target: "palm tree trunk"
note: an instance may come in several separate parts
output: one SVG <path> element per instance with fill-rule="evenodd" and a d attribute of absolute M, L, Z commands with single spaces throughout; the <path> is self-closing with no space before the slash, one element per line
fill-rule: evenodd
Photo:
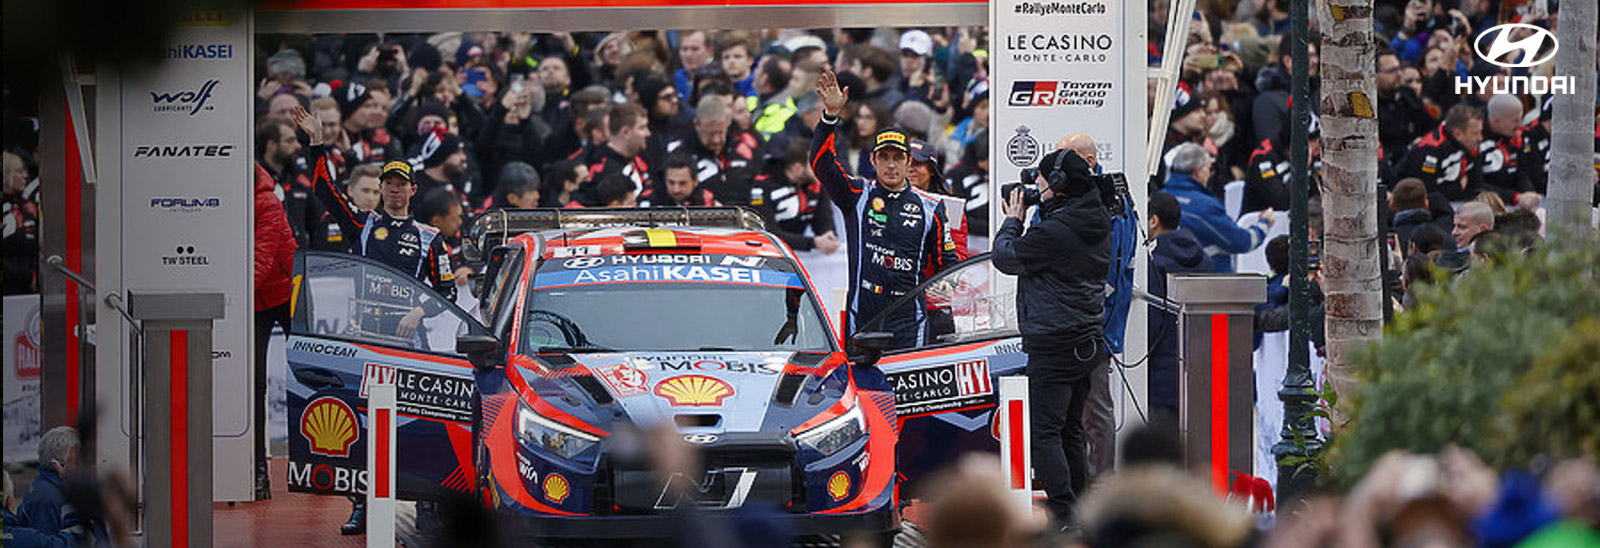
<path fill-rule="evenodd" d="M 1591 207 L 1594 197 L 1595 109 L 1596 72 L 1596 0 L 1563 0 L 1560 6 L 1556 35 L 1560 45 L 1555 60 L 1556 77 L 1568 76 L 1575 79 L 1574 93 L 1554 95 L 1551 152 L 1546 204 L 1549 228 L 1546 232 L 1556 246 L 1568 241 L 1584 241 L 1584 236 L 1590 232 Z"/>
<path fill-rule="evenodd" d="M 1323 236 L 1322 286 L 1326 299 L 1327 374 L 1339 391 L 1345 392 L 1352 381 L 1346 369 L 1351 353 L 1381 338 L 1383 305 L 1378 224 L 1376 204 L 1378 126 L 1375 111 L 1375 54 L 1371 0 L 1329 0 L 1314 3 L 1321 28 L 1321 112 Z"/>

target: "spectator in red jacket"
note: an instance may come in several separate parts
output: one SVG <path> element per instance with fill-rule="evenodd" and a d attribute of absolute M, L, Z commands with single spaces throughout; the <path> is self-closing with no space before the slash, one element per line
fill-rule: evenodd
<path fill-rule="evenodd" d="M 271 498 L 270 483 L 266 460 L 267 440 L 267 428 L 266 419 L 267 349 L 274 324 L 281 325 L 286 334 L 289 328 L 292 263 L 297 244 L 293 236 L 283 204 L 274 193 L 274 181 L 271 175 L 258 164 L 256 168 L 255 193 L 255 391 L 256 403 L 254 417 L 255 422 L 256 496 L 258 500 Z"/>

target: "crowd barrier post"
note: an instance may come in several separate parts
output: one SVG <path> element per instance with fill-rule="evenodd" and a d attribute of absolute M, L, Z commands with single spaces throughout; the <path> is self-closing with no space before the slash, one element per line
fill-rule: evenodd
<path fill-rule="evenodd" d="M 1021 511 L 1031 514 L 1033 501 L 1031 448 L 1028 391 L 1028 380 L 1026 376 L 1005 376 L 999 378 L 999 428 L 1001 458 L 1007 493 Z"/>
<path fill-rule="evenodd" d="M 396 409 L 397 399 L 396 388 L 393 383 L 374 380 L 369 389 L 368 406 L 368 436 L 367 467 L 369 478 L 367 493 L 367 547 L 372 548 L 393 548 L 396 544 L 396 450 Z"/>
<path fill-rule="evenodd" d="M 214 322 L 224 317 L 224 296 L 220 293 L 129 293 L 128 302 L 130 315 L 141 322 L 146 339 L 145 349 L 145 401 L 154 403 L 145 412 L 147 466 L 145 470 L 146 530 L 149 546 L 159 548 L 212 547 L 213 451 L 212 439 L 213 411 L 212 331 Z"/>
<path fill-rule="evenodd" d="M 1234 475 L 1253 476 L 1254 437 L 1253 305 L 1264 301 L 1266 296 L 1266 278 L 1258 274 L 1200 274 L 1196 275 L 1169 275 L 1170 298 L 1182 305 L 1179 321 L 1180 347 L 1180 420 L 1185 466 L 1190 470 L 1202 472 L 1220 496 L 1227 496 Z"/>

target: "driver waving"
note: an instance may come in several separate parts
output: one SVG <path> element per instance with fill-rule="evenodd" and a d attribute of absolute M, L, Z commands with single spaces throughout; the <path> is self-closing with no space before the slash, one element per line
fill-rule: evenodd
<path fill-rule="evenodd" d="M 848 101 L 833 71 L 823 71 L 816 86 L 825 110 L 814 132 L 810 152 L 810 167 L 829 198 L 844 212 L 850 275 L 846 332 L 856 332 L 862 322 L 872 320 L 898 298 L 958 260 L 942 200 L 910 187 L 907 177 L 911 162 L 909 140 L 903 131 L 892 128 L 881 130 L 874 137 L 870 160 L 880 178 L 876 181 L 848 174 L 837 160 L 836 135 L 839 114 Z M 919 302 L 914 306 L 901 307 L 885 318 L 881 328 L 894 334 L 892 348 L 908 348 L 925 343 L 926 304 Z"/>
<path fill-rule="evenodd" d="M 411 176 L 411 166 L 403 161 L 388 162 L 380 175 L 381 211 L 360 211 L 333 185 L 333 166 L 323 142 L 322 124 L 302 106 L 292 112 L 295 125 L 308 134 L 312 150 L 311 154 L 316 160 L 313 178 L 313 192 L 341 226 L 343 233 L 356 235 L 351 248 L 356 254 L 376 260 L 427 283 L 446 301 L 453 301 L 456 293 L 453 270 L 443 239 L 436 228 L 412 219 L 410 215 L 410 198 L 417 190 Z M 403 338 L 411 337 L 424 317 L 438 313 L 444 306 L 429 299 L 405 314 L 399 321 L 395 334 Z"/>

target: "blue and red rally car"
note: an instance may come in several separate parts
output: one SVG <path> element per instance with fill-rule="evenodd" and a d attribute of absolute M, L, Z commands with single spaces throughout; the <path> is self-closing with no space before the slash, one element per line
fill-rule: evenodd
<path fill-rule="evenodd" d="M 468 247 L 482 264 L 475 315 L 443 300 L 421 282 L 381 264 L 348 254 L 307 252 L 297 262 L 289 346 L 290 489 L 327 494 L 363 494 L 367 485 L 365 407 L 368 388 L 374 380 L 395 383 L 398 392 L 397 487 L 403 498 L 430 498 L 453 492 L 470 495 L 502 513 L 524 516 L 537 534 L 561 537 L 644 536 L 667 529 L 660 516 L 686 504 L 723 511 L 760 503 L 791 515 L 797 534 L 894 529 L 898 522 L 898 486 L 968 451 L 994 449 L 989 417 L 995 404 L 994 376 L 1022 367 L 1009 295 L 994 296 L 983 257 L 954 266 L 901 303 L 928 310 L 929 347 L 847 357 L 799 261 L 783 242 L 763 230 L 759 216 L 736 207 L 668 210 L 528 210 L 491 213 L 475 222 Z M 699 450 L 701 470 L 665 478 L 653 471 L 641 429 L 670 427 Z M 863 349 L 887 342 L 887 334 L 868 333 L 853 339 Z"/>

